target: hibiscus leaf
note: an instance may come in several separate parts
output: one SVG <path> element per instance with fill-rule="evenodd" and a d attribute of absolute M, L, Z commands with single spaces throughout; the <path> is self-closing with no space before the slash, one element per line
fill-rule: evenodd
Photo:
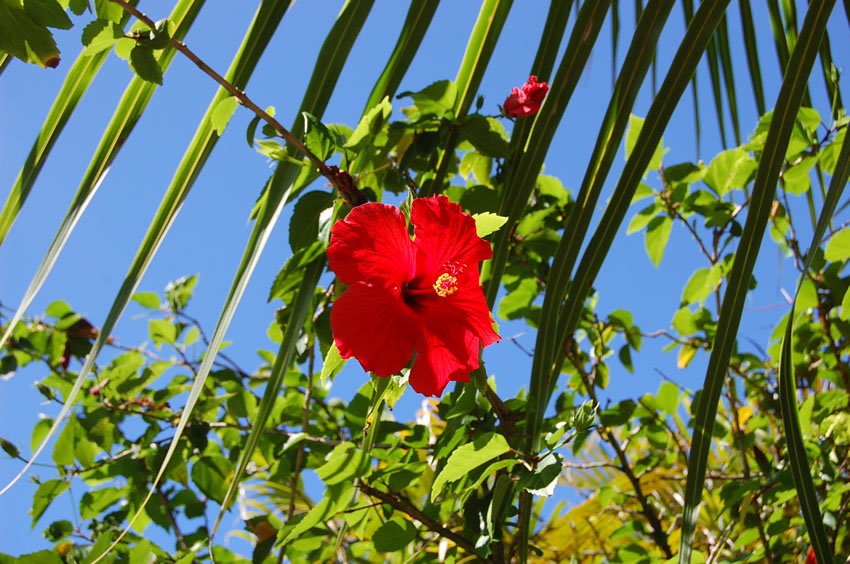
<path fill-rule="evenodd" d="M 323 388 L 328 388 L 328 379 L 333 379 L 342 369 L 348 360 L 342 358 L 335 343 L 333 343 L 325 356 L 320 376 L 320 382 Z"/>
<path fill-rule="evenodd" d="M 318 118 L 307 112 L 303 112 L 304 126 L 305 132 L 304 141 L 308 149 L 318 158 L 323 161 L 327 160 L 336 150 L 336 143 L 332 134 L 329 130 Z"/>
<path fill-rule="evenodd" d="M 742 147 L 721 152 L 713 159 L 707 169 L 704 180 L 706 184 L 714 190 L 719 196 L 723 196 L 733 189 L 743 187 L 758 167 L 756 162 Z"/>
<path fill-rule="evenodd" d="M 35 21 L 31 14 L 26 11 L 20 3 L 3 0 L 0 4 L 0 50 L 5 52 L 26 62 L 35 63 L 43 67 L 56 67 L 60 60 L 59 51 L 53 36 L 46 26 Z"/>
<path fill-rule="evenodd" d="M 669 216 L 657 216 L 648 223 L 645 238 L 645 247 L 647 252 L 655 267 L 658 267 L 662 258 L 671 233 L 673 224 Z"/>
<path fill-rule="evenodd" d="M 504 127 L 500 122 L 493 118 L 475 114 L 466 118 L 458 128 L 462 138 L 468 140 L 478 151 L 487 156 L 497 158 L 507 157 L 510 149 Z"/>
<path fill-rule="evenodd" d="M 276 548 L 286 544 L 320 523 L 327 520 L 345 507 L 350 499 L 353 486 L 352 482 L 342 482 L 327 488 L 323 499 L 308 512 L 304 516 L 301 520 L 295 523 L 293 527 L 285 526 L 280 529 L 275 544 Z"/>
<path fill-rule="evenodd" d="M 626 133 L 625 146 L 625 153 L 627 160 L 636 144 L 641 132 L 645 119 L 631 114 L 629 121 L 629 127 Z M 658 170 L 662 165 L 662 159 L 664 152 L 662 138 L 653 154 L 647 167 L 647 171 L 652 170 Z M 643 176 L 646 177 L 646 172 Z"/>
<path fill-rule="evenodd" d="M 506 222 L 507 218 L 491 212 L 486 212 L 473 215 L 476 223 L 476 232 L 479 237 L 485 237 L 499 230 Z"/>
<path fill-rule="evenodd" d="M 272 285 L 268 299 L 269 302 L 275 299 L 279 299 L 288 304 L 293 298 L 297 289 L 300 285 L 306 267 L 325 252 L 325 248 L 321 241 L 314 241 L 309 245 L 298 249 L 287 261 L 277 275 Z"/>
<path fill-rule="evenodd" d="M 524 470 L 517 484 L 518 487 L 536 496 L 544 497 L 548 497 L 554 494 L 554 490 L 560 477 L 562 469 L 562 456 L 556 453 L 550 453 L 539 462 L 533 470 Z"/>
<path fill-rule="evenodd" d="M 335 447 L 323 465 L 316 469 L 316 475 L 328 486 L 338 484 L 346 481 L 350 482 L 355 478 L 363 477 L 369 466 L 370 459 L 352 442 L 343 442 Z"/>
<path fill-rule="evenodd" d="M 397 551 L 401 550 L 416 538 L 416 528 L 410 521 L 396 517 L 380 526 L 374 533 L 372 538 L 374 545 L 376 551 L 385 553 Z"/>
<path fill-rule="evenodd" d="M 334 201 L 333 195 L 328 192 L 312 191 L 305 194 L 299 199 L 294 208 L 289 230 L 289 240 L 291 248 L 295 252 L 314 243 L 318 238 L 321 228 L 322 218 L 329 220 L 328 214 L 322 213 L 332 208 Z"/>
<path fill-rule="evenodd" d="M 73 25 L 60 3 L 55 0 L 26 0 L 24 3 L 24 9 L 27 14 L 36 24 L 51 28 L 64 29 L 71 29 Z"/>
<path fill-rule="evenodd" d="M 218 136 L 221 136 L 235 112 L 239 104 L 238 98 L 231 96 L 219 101 L 214 108 L 210 117 L 210 124 Z"/>
<path fill-rule="evenodd" d="M 161 85 L 163 80 L 163 72 L 152 50 L 144 45 L 138 45 L 132 49 L 130 56 L 130 65 L 138 77 L 146 81 Z"/>
<path fill-rule="evenodd" d="M 358 150 L 364 148 L 372 137 L 378 133 L 385 125 L 392 111 L 392 107 L 387 96 L 381 102 L 364 114 L 360 121 L 345 143 L 344 147 L 349 149 Z"/>
<path fill-rule="evenodd" d="M 524 316 L 539 292 L 538 282 L 533 278 L 524 278 L 514 287 L 510 288 L 509 293 L 503 297 L 499 304 L 498 313 L 499 317 L 506 320 L 518 319 Z"/>
<path fill-rule="evenodd" d="M 31 511 L 32 517 L 32 527 L 36 525 L 53 500 L 69 488 L 70 483 L 64 480 L 54 479 L 41 483 L 35 493 Z"/>
<path fill-rule="evenodd" d="M 104 20 L 97 19 L 93 21 L 84 28 L 82 34 L 82 43 L 86 48 L 85 53 L 88 55 L 93 55 L 102 51 L 110 48 L 120 39 L 125 36 L 123 28 L 120 24 Z"/>
<path fill-rule="evenodd" d="M 504 436 L 491 432 L 479 437 L 475 440 L 456 449 L 449 458 L 445 466 L 435 480 L 431 490 L 431 499 L 435 498 L 440 494 L 447 483 L 455 481 L 467 475 L 470 471 L 487 462 L 510 451 L 510 448 Z"/>
<path fill-rule="evenodd" d="M 416 108 L 421 116 L 433 115 L 439 117 L 449 116 L 453 113 L 455 104 L 457 99 L 457 88 L 455 82 L 448 80 L 443 80 L 432 83 L 422 90 L 417 92 L 403 92 L 398 95 L 399 98 L 410 96 Z"/>

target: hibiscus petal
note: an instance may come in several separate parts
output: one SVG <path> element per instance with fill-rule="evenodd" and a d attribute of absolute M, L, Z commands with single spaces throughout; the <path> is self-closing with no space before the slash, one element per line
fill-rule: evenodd
<path fill-rule="evenodd" d="M 416 256 L 415 248 L 408 234 L 407 227 L 404 217 L 398 208 L 383 203 L 368 203 L 354 208 L 345 219 L 336 223 L 333 228 L 327 254 L 330 268 L 342 282 L 352 285 L 358 282 L 365 282 L 385 288 L 399 287 L 403 282 L 411 279 L 414 273 Z"/>
<path fill-rule="evenodd" d="M 443 318 L 451 318 L 458 322 L 463 321 L 480 341 L 482 347 L 486 347 L 500 340 L 499 336 L 493 328 L 493 320 L 481 286 L 478 282 L 478 268 L 467 274 L 468 278 L 461 279 L 457 293 L 449 297 L 444 305 L 438 302 L 437 308 L 443 307 L 447 310 L 440 313 Z"/>
<path fill-rule="evenodd" d="M 477 281 L 477 268 L 465 274 L 459 290 L 449 297 L 428 300 L 415 312 L 423 331 L 416 343 L 417 356 L 411 373 L 410 382 L 414 390 L 425 395 L 441 395 L 449 381 L 469 381 L 469 374 L 479 367 L 479 357 L 480 347 L 485 347 L 499 340 L 499 335 L 492 329 L 492 320 L 481 288 Z"/>
<path fill-rule="evenodd" d="M 335 343 L 343 359 L 355 357 L 365 370 L 384 377 L 399 373 L 411 359 L 418 332 L 417 326 L 418 322 L 404 303 L 399 293 L 359 283 L 350 287 L 334 304 L 331 310 L 330 321 Z"/>
<path fill-rule="evenodd" d="M 427 396 L 440 396 L 450 381 L 468 381 L 470 372 L 478 367 L 477 350 L 477 342 L 475 345 L 476 355 L 473 361 L 469 356 L 469 349 L 464 342 L 465 335 L 455 335 L 454 338 L 460 338 L 463 346 L 459 347 L 452 337 L 425 330 L 416 345 L 417 356 L 410 374 L 409 382 L 415 391 Z M 457 352 L 463 353 L 460 357 Z"/>
<path fill-rule="evenodd" d="M 411 212 L 411 220 L 414 225 L 415 238 L 414 243 L 420 251 L 420 260 L 424 260 L 424 264 L 420 264 L 419 272 L 436 273 L 448 262 L 456 262 L 472 266 L 492 256 L 491 244 L 477 236 L 474 219 L 463 211 L 460 205 L 450 202 L 446 196 L 414 199 Z"/>

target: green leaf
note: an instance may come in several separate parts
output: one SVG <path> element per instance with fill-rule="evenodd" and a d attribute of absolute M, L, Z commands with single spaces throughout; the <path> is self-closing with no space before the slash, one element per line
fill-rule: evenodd
<path fill-rule="evenodd" d="M 631 154 L 638 140 L 645 121 L 645 119 L 631 114 L 629 121 L 629 126 L 626 133 L 625 144 L 625 154 L 627 160 Z M 650 160 L 647 166 L 647 171 L 652 170 L 658 170 L 661 168 L 664 151 L 663 144 L 663 140 L 660 140 L 657 147 Z"/>
<path fill-rule="evenodd" d="M 742 148 L 736 148 L 719 153 L 713 160 L 708 167 L 705 177 L 706 184 L 722 197 L 734 188 L 743 188 L 757 167 L 756 161 Z"/>
<path fill-rule="evenodd" d="M 847 128 L 845 127 L 838 132 L 835 136 L 818 154 L 819 161 L 824 171 L 829 174 L 833 174 L 839 153 L 846 136 Z"/>
<path fill-rule="evenodd" d="M 138 292 L 132 296 L 132 300 L 136 302 L 146 309 L 159 310 L 161 306 L 158 294 L 151 292 Z"/>
<path fill-rule="evenodd" d="M 688 344 L 684 344 L 680 349 L 677 358 L 677 368 L 681 370 L 687 368 L 695 356 L 699 349 L 695 346 Z"/>
<path fill-rule="evenodd" d="M 109 0 L 94 0 L 95 12 L 98 18 L 113 21 L 119 21 L 124 11 L 122 7 Z"/>
<path fill-rule="evenodd" d="M 74 14 L 78 15 L 82 15 L 85 11 L 91 11 L 91 6 L 89 0 L 68 0 L 67 4 Z"/>
<path fill-rule="evenodd" d="M 303 112 L 305 136 L 304 141 L 308 149 L 321 161 L 326 161 L 336 150 L 336 143 L 333 136 L 326 126 L 317 118 L 308 112 Z"/>
<path fill-rule="evenodd" d="M 142 539 L 134 545 L 130 550 L 129 555 L 129 560 L 128 564 L 147 564 L 153 560 L 155 561 L 155 556 L 152 544 L 146 539 Z"/>
<path fill-rule="evenodd" d="M 418 92 L 404 92 L 399 94 L 398 97 L 403 97 L 407 96 L 411 97 L 416 108 L 421 116 L 434 116 L 441 117 L 452 116 L 457 98 L 457 88 L 455 82 L 448 80 L 442 80 L 433 83 Z"/>
<path fill-rule="evenodd" d="M 205 456 L 200 459 L 193 465 L 191 473 L 192 480 L 198 488 L 203 494 L 221 504 L 227 491 L 229 483 L 233 476 L 233 464 L 227 459 L 219 455 Z"/>
<path fill-rule="evenodd" d="M 373 533 L 372 540 L 375 550 L 383 553 L 399 551 L 405 548 L 416 536 L 416 529 L 410 521 L 396 517 L 384 523 Z"/>
<path fill-rule="evenodd" d="M 624 424 L 629 421 L 637 406 L 633 400 L 628 399 L 620 402 L 608 408 L 599 414 L 599 418 L 601 423 L 606 426 L 619 426 Z"/>
<path fill-rule="evenodd" d="M 294 253 L 310 245 L 318 240 L 320 232 L 329 233 L 330 223 L 334 201 L 334 197 L 330 192 L 311 191 L 302 195 L 295 205 L 289 227 L 289 243 Z"/>
<path fill-rule="evenodd" d="M 324 359 L 320 375 L 320 382 L 323 388 L 328 388 L 328 379 L 332 380 L 342 369 L 348 360 L 342 358 L 335 343 L 333 343 L 329 348 L 327 353 Z"/>
<path fill-rule="evenodd" d="M 647 226 L 645 237 L 645 247 L 647 252 L 655 267 L 658 267 L 662 258 L 672 230 L 673 223 L 671 217 L 666 216 L 658 216 L 652 219 Z"/>
<path fill-rule="evenodd" d="M 532 278 L 523 278 L 517 286 L 509 291 L 502 299 L 499 305 L 498 312 L 499 317 L 507 320 L 520 318 L 525 315 L 532 302 L 539 292 L 537 281 Z"/>
<path fill-rule="evenodd" d="M 839 315 L 839 318 L 844 321 L 850 319 L 850 288 L 849 286 L 844 295 L 841 303 L 841 307 Z"/>
<path fill-rule="evenodd" d="M 54 499 L 64 492 L 69 488 L 70 483 L 64 480 L 53 479 L 41 483 L 34 494 L 33 502 L 31 510 L 32 520 L 32 528 L 36 525 Z"/>
<path fill-rule="evenodd" d="M 315 241 L 308 246 L 299 248 L 287 261 L 277 275 L 270 290 L 268 301 L 279 299 L 285 303 L 289 304 L 297 290 L 302 285 L 304 270 L 324 254 L 326 246 L 320 241 Z"/>
<path fill-rule="evenodd" d="M 533 471 L 529 471 L 522 474 L 516 486 L 534 495 L 541 497 L 549 497 L 553 495 L 562 471 L 562 457 L 556 453 L 550 453 L 538 462 Z"/>
<path fill-rule="evenodd" d="M 230 96 L 219 101 L 213 110 L 210 119 L 211 126 L 218 136 L 222 135 L 229 122 L 239 105 L 239 100 L 234 96 Z"/>
<path fill-rule="evenodd" d="M 71 29 L 73 25 L 71 21 L 60 4 L 55 0 L 24 0 L 24 8 L 26 13 L 36 24 L 52 28 L 63 29 Z"/>
<path fill-rule="evenodd" d="M 246 140 L 249 147 L 254 148 L 256 130 L 262 120 L 262 118 L 258 115 L 254 115 L 249 124 L 246 130 Z M 276 114 L 276 110 L 274 106 L 268 106 L 264 111 L 273 118 Z"/>
<path fill-rule="evenodd" d="M 467 179 L 471 173 L 476 182 L 483 187 L 490 189 L 492 188 L 490 176 L 493 160 L 489 157 L 482 154 L 476 151 L 469 151 L 464 154 L 461 160 L 458 170 L 459 175 Z M 479 209 L 465 205 L 467 200 L 470 196 L 470 190 L 466 190 L 461 197 L 461 202 L 467 210 Z M 496 194 L 493 191 L 486 196 L 488 200 L 495 200 Z M 498 206 L 497 202 L 493 201 L 493 207 Z"/>
<path fill-rule="evenodd" d="M 650 222 L 654 220 L 663 209 L 654 202 L 635 215 L 628 225 L 626 233 L 629 235 L 639 231 L 646 227 Z"/>
<path fill-rule="evenodd" d="M 56 521 L 50 524 L 44 532 L 44 537 L 53 542 L 57 542 L 62 539 L 70 536 L 74 530 L 74 526 L 70 521 L 64 520 Z"/>
<path fill-rule="evenodd" d="M 124 31 L 120 24 L 104 20 L 95 20 L 89 24 L 83 29 L 82 38 L 82 44 L 87 47 L 84 52 L 86 56 L 91 56 L 110 48 L 120 39 L 124 36 Z"/>
<path fill-rule="evenodd" d="M 87 520 L 92 519 L 103 513 L 106 509 L 125 498 L 127 493 L 124 489 L 108 487 L 88 491 L 84 493 L 80 500 L 80 517 Z"/>
<path fill-rule="evenodd" d="M 681 305 L 688 305 L 694 303 L 703 303 L 707 297 L 712 294 L 722 279 L 722 269 L 719 263 L 709 268 L 701 268 L 696 270 L 689 279 L 683 291 L 681 301 Z"/>
<path fill-rule="evenodd" d="M 808 191 L 811 185 L 809 174 L 812 169 L 818 161 L 815 156 L 809 156 L 804 158 L 793 166 L 785 170 L 783 174 L 784 185 L 786 192 L 795 195 L 801 195 Z"/>
<path fill-rule="evenodd" d="M 171 37 L 171 29 L 172 27 L 167 19 L 156 22 L 154 28 L 138 32 L 136 40 L 141 44 L 154 50 L 159 50 L 165 48 L 169 44 Z"/>
<path fill-rule="evenodd" d="M 163 72 L 159 65 L 152 49 L 143 45 L 138 45 L 131 50 L 130 59 L 130 66 L 139 77 L 144 80 L 161 86 L 163 79 Z"/>
<path fill-rule="evenodd" d="M 318 524 L 327 520 L 348 503 L 354 486 L 349 482 L 344 482 L 326 488 L 324 497 L 319 503 L 312 507 L 302 519 L 292 528 L 285 527 L 280 530 L 275 545 L 277 547 L 287 544 Z"/>
<path fill-rule="evenodd" d="M 73 465 L 74 459 L 74 438 L 77 426 L 76 420 L 73 416 L 57 439 L 53 451 L 53 459 L 56 464 L 62 466 L 69 466 Z"/>
<path fill-rule="evenodd" d="M 158 347 L 164 344 L 174 345 L 176 343 L 177 333 L 177 328 L 172 322 L 166 319 L 153 319 L 149 321 L 149 335 L 150 337 Z"/>
<path fill-rule="evenodd" d="M 49 419 L 40 419 L 33 428 L 31 438 L 31 450 L 35 451 L 50 429 L 53 421 Z"/>
<path fill-rule="evenodd" d="M 473 215 L 475 222 L 477 235 L 483 238 L 499 230 L 506 222 L 507 218 L 491 212 L 486 212 Z"/>
<path fill-rule="evenodd" d="M 674 383 L 664 381 L 666 382 L 662 382 L 656 395 L 655 399 L 658 405 L 662 410 L 671 415 L 676 415 L 680 405 L 679 398 L 681 393 L 679 389 Z"/>
<path fill-rule="evenodd" d="M 349 138 L 343 147 L 354 150 L 359 150 L 363 148 L 368 144 L 372 137 L 378 133 L 385 125 L 392 112 L 392 107 L 387 96 L 381 102 L 364 114 Z"/>
<path fill-rule="evenodd" d="M 431 490 L 431 499 L 438 497 L 446 484 L 460 479 L 479 466 L 510 451 L 510 447 L 503 436 L 493 432 L 489 432 L 480 436 L 472 442 L 466 444 L 456 449 L 449 458 L 444 467 L 433 482 Z"/>
<path fill-rule="evenodd" d="M 337 484 L 347 481 L 351 482 L 355 478 L 362 477 L 368 468 L 369 459 L 365 458 L 363 453 L 352 442 L 343 442 L 335 447 L 324 464 L 320 467 L 316 469 L 316 474 L 328 486 Z"/>
<path fill-rule="evenodd" d="M 475 114 L 464 119 L 458 129 L 461 139 L 468 140 L 481 154 L 495 158 L 503 158 L 508 156 L 509 150 L 509 143 L 502 123 L 493 118 Z"/>
<path fill-rule="evenodd" d="M 17 0 L 0 0 L 0 50 L 20 59 L 25 62 L 35 63 L 42 67 L 57 67 L 60 61 L 59 50 L 51 33 L 45 25 L 35 22 L 31 16 Z"/>
<path fill-rule="evenodd" d="M 834 234 L 827 242 L 824 253 L 824 257 L 827 261 L 834 262 L 840 262 L 850 258 L 850 228 L 843 228 Z"/>

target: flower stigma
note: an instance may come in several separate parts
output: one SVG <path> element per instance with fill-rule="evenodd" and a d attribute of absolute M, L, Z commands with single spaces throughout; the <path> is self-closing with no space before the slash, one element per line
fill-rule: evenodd
<path fill-rule="evenodd" d="M 458 289 L 457 278 L 449 273 L 442 273 L 437 279 L 433 285 L 434 290 L 439 297 L 447 297 L 453 295 Z"/>

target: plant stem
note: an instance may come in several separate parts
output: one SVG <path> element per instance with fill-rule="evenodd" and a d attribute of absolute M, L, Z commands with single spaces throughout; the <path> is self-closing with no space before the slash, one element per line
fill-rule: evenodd
<path fill-rule="evenodd" d="M 231 83 L 207 64 L 183 42 L 169 37 L 169 45 L 181 53 L 194 63 L 199 69 L 215 81 L 241 104 L 275 129 L 278 134 L 292 147 L 307 158 L 316 168 L 320 174 L 330 181 L 344 198 L 352 203 L 357 201 L 356 195 L 362 196 L 355 186 L 355 198 L 351 197 L 351 187 L 352 181 L 350 175 L 326 164 L 308 149 L 306 145 L 269 114 L 248 97 L 246 93 Z M 156 29 L 156 23 L 137 8 L 124 0 L 110 0 L 145 24 L 152 30 Z"/>
<path fill-rule="evenodd" d="M 473 556 L 479 557 L 478 552 L 473 544 L 461 535 L 456 533 L 430 518 L 412 504 L 412 503 L 405 499 L 377 489 L 361 481 L 358 487 L 362 492 L 371 497 L 376 498 L 422 523 L 430 530 L 445 538 L 450 540 Z"/>

